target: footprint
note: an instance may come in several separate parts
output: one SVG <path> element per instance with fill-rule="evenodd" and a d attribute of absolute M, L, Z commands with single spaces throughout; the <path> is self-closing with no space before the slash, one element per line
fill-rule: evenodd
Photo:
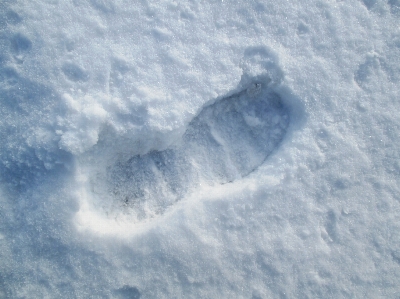
<path fill-rule="evenodd" d="M 377 0 L 362 0 L 363 3 L 369 10 L 373 8 L 374 4 L 375 6 L 377 2 Z"/>
<path fill-rule="evenodd" d="M 10 40 L 10 47 L 15 59 L 20 63 L 22 63 L 27 53 L 31 50 L 32 46 L 32 43 L 29 38 L 19 33 L 13 36 Z"/>
<path fill-rule="evenodd" d="M 278 146 L 282 140 L 289 124 L 289 114 L 279 95 L 268 88 L 267 83 L 255 82 L 248 88 L 238 93 L 219 100 L 213 104 L 205 107 L 190 123 L 180 142 L 171 148 L 163 151 L 153 151 L 141 156 L 134 156 L 127 162 L 114 164 L 107 172 L 107 188 L 110 195 L 114 200 L 115 208 L 131 215 L 135 221 L 144 221 L 162 214 L 175 203 L 194 191 L 201 184 L 209 185 L 224 184 L 244 177 L 255 171 Z"/>
<path fill-rule="evenodd" d="M 301 22 L 298 26 L 297 29 L 297 34 L 301 36 L 306 34 L 309 33 L 309 29 L 308 26 Z"/>
<path fill-rule="evenodd" d="M 22 18 L 15 12 L 11 10 L 8 10 L 6 14 L 6 20 L 8 24 L 15 25 L 19 24 L 22 20 Z"/>
<path fill-rule="evenodd" d="M 391 13 L 396 15 L 400 15 L 400 0 L 388 0 L 388 3 L 390 7 Z"/>
<path fill-rule="evenodd" d="M 381 79 L 384 78 L 393 82 L 397 82 L 398 76 L 398 70 L 394 67 L 390 65 L 390 60 L 375 53 L 368 53 L 364 63 L 360 64 L 357 70 L 354 74 L 354 79 L 358 86 L 363 89 L 367 91 L 373 91 L 382 88 L 380 85 L 382 81 Z"/>
<path fill-rule="evenodd" d="M 89 76 L 88 75 L 84 70 L 75 64 L 71 63 L 65 63 L 61 68 L 65 76 L 70 80 L 76 82 L 81 81 L 79 82 L 83 82 L 87 81 Z"/>
<path fill-rule="evenodd" d="M 4 67 L 6 68 L 0 68 L 0 90 L 4 89 L 9 88 L 12 86 L 15 86 L 18 82 L 19 78 L 18 77 L 17 71 L 15 69 L 8 67 Z"/>
<path fill-rule="evenodd" d="M 139 290 L 135 287 L 133 287 L 125 285 L 121 288 L 114 291 L 113 290 L 113 294 L 116 298 L 125 299 L 139 299 L 141 296 L 141 294 Z"/>

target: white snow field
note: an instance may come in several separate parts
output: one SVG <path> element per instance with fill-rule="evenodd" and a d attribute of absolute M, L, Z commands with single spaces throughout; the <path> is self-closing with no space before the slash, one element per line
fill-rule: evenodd
<path fill-rule="evenodd" d="M 191 1 L 63 0 L 0 0 L 0 298 L 249 298 L 400 298 L 400 0 L 395 0 Z"/>

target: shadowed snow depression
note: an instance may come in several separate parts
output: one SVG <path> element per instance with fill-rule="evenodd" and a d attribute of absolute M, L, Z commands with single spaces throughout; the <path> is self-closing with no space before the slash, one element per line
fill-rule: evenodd
<path fill-rule="evenodd" d="M 266 0 L 254 1 L 197 1 L 57 0 L 3 0 L 0 4 L 0 298 L 281 298 L 400 298 L 400 122 L 399 118 L 400 74 L 400 1 L 360 1 L 319 0 L 283 2 Z"/>

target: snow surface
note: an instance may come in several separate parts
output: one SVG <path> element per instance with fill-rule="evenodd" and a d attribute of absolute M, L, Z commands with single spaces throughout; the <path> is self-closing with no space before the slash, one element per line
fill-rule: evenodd
<path fill-rule="evenodd" d="M 400 127 L 399 109 L 400 86 L 400 0 L 217 1 L 37 0 L 1 0 L 0 9 L 0 298 L 400 298 Z"/>

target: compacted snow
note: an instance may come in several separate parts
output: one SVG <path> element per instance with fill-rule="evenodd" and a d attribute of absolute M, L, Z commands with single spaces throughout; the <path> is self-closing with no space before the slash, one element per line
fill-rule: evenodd
<path fill-rule="evenodd" d="M 0 298 L 396 298 L 400 297 L 400 38 L 400 0 L 221 1 L 33 0 L 2 0 L 0 7 Z"/>

